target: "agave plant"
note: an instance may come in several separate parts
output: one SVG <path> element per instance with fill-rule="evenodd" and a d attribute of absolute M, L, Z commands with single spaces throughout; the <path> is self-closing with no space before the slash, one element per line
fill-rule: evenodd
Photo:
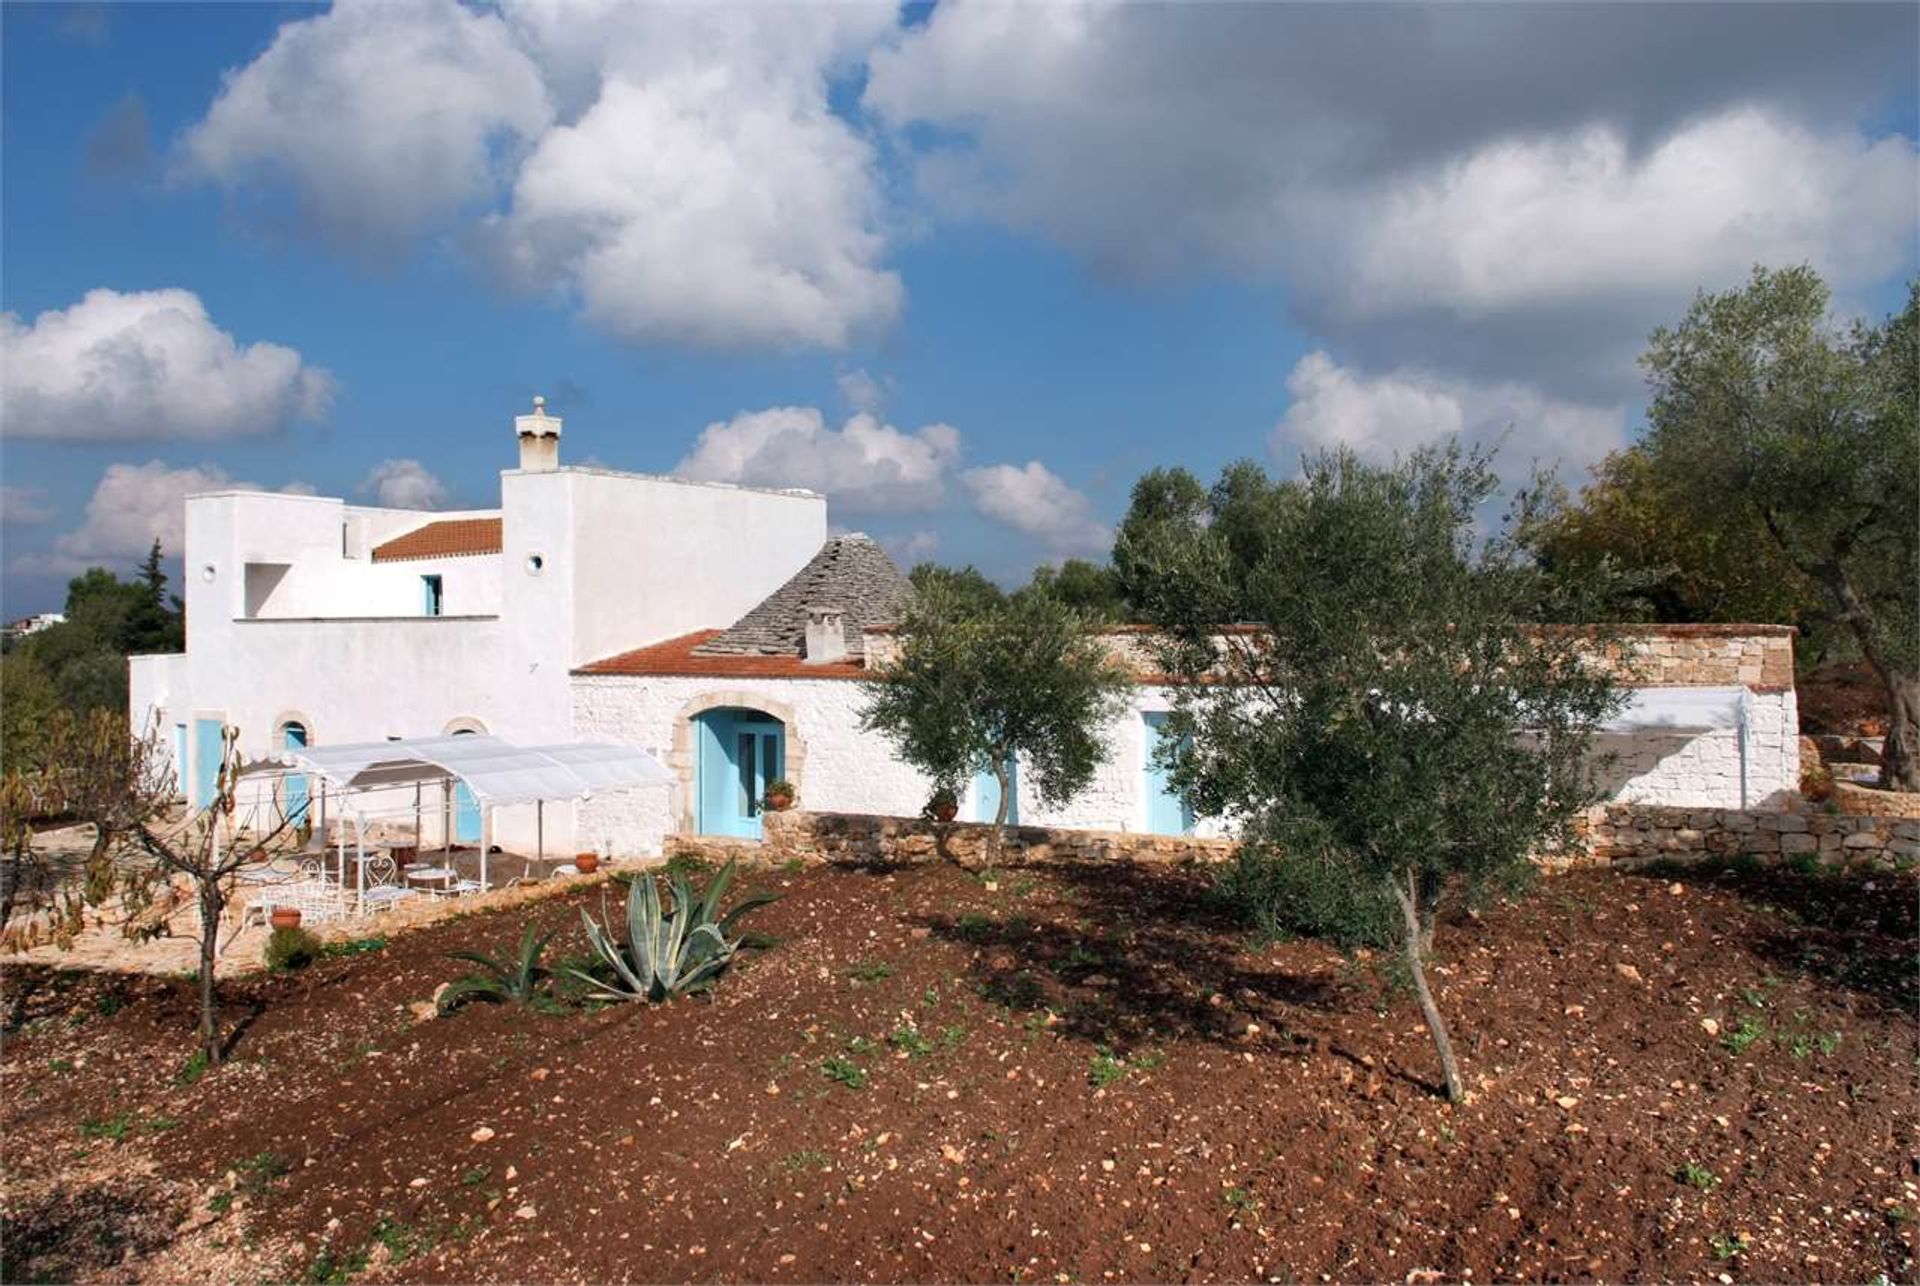
<path fill-rule="evenodd" d="M 480 967 L 481 972 L 466 975 L 450 984 L 441 994 L 438 1005 L 442 1014 L 469 1000 L 527 1003 L 534 999 L 540 984 L 550 973 L 539 965 L 539 961 L 554 932 L 536 936 L 536 927 L 530 923 L 525 929 L 516 958 L 497 958 L 476 952 L 450 953 L 450 958 L 467 961 Z"/>
<path fill-rule="evenodd" d="M 627 903 L 628 942 L 619 943 L 604 913 L 599 924 L 583 909 L 581 914 L 592 952 L 613 974 L 612 981 L 577 970 L 568 971 L 591 986 L 597 996 L 617 1000 L 658 1002 L 712 987 L 744 943 L 730 932 L 746 914 L 779 898 L 777 894 L 757 893 L 746 897 L 723 915 L 718 915 L 721 900 L 735 873 L 736 861 L 730 860 L 697 895 L 684 871 L 670 873 L 670 908 L 664 907 L 654 876 L 638 875 L 630 881 Z"/>

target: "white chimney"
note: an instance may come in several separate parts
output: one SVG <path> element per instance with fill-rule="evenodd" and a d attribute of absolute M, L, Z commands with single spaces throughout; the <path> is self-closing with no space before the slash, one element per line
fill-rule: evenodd
<path fill-rule="evenodd" d="M 559 441 L 562 425 L 562 418 L 546 415 L 544 396 L 535 396 L 533 400 L 533 414 L 515 417 L 515 422 L 520 454 L 519 468 L 524 471 L 551 471 L 559 468 Z"/>
<path fill-rule="evenodd" d="M 840 607 L 812 606 L 807 609 L 807 621 L 804 644 L 804 663 L 809 664 L 823 664 L 844 661 L 848 656 L 845 633 L 845 611 Z"/>

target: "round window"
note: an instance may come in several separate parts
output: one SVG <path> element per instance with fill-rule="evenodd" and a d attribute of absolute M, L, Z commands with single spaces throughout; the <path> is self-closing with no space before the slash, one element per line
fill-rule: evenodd
<path fill-rule="evenodd" d="M 544 560 L 541 554 L 535 553 L 529 555 L 524 563 L 527 574 L 535 576 L 540 575 L 544 567 Z"/>
<path fill-rule="evenodd" d="M 201 568 L 200 573 L 202 579 L 206 582 L 212 582 L 216 576 L 216 570 L 215 565 L 211 563 L 207 563 Z"/>

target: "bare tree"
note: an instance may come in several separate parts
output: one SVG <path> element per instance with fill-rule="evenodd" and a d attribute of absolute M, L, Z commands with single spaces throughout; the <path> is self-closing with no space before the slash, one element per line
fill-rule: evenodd
<path fill-rule="evenodd" d="M 218 1021 L 218 996 L 215 971 L 220 925 L 241 867 L 257 859 L 289 832 L 291 820 L 276 813 L 264 830 L 256 828 L 257 808 L 239 823 L 238 791 L 241 768 L 237 729 L 229 725 L 222 730 L 221 762 L 211 803 L 177 827 L 156 826 L 153 813 L 140 817 L 133 825 L 129 856 L 138 855 L 127 867 L 125 885 L 130 905 L 148 901 L 141 893 L 159 882 L 170 884 L 176 876 L 187 878 L 198 913 L 199 974 L 199 1047 L 209 1066 L 219 1066 L 224 1048 Z M 145 932 L 169 932 L 165 917 L 152 917 Z"/>

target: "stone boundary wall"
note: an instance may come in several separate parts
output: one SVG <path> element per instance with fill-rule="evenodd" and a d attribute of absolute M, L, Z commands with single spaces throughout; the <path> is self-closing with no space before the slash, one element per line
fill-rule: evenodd
<path fill-rule="evenodd" d="M 948 860 L 969 868 L 985 866 L 989 825 L 969 822 L 937 823 L 920 818 L 791 810 L 763 816 L 764 839 L 758 842 L 722 837 L 679 835 L 669 837 L 665 850 L 668 857 L 685 854 L 716 861 L 749 854 L 768 862 L 801 861 L 905 863 Z M 1082 830 L 1009 825 L 1004 831 L 999 864 L 1011 866 L 1077 862 L 1096 863 L 1134 862 L 1158 864 L 1226 860 L 1237 847 L 1234 841 L 1130 832 Z"/>
<path fill-rule="evenodd" d="M 1811 856 L 1825 865 L 1905 865 L 1920 860 L 1920 820 L 1824 811 L 1795 812 L 1704 809 L 1611 803 L 1593 811 L 1585 826 L 1585 854 L 1574 859 L 1629 867 L 1655 861 L 1680 861 L 1749 855 L 1765 861 Z"/>
<path fill-rule="evenodd" d="M 1843 813 L 1913 820 L 1920 819 L 1920 794 L 1882 790 L 1874 787 L 1836 780 L 1831 788 L 1833 802 Z"/>
<path fill-rule="evenodd" d="M 1920 861 L 1920 820 L 1833 812 L 1746 811 L 1611 803 L 1594 810 L 1583 825 L 1584 844 L 1575 854 L 1542 855 L 1546 867 L 1601 864 L 1629 867 L 1653 861 L 1680 861 L 1749 855 L 1767 862 L 1811 856 L 1826 865 L 1902 866 Z M 764 815 L 764 840 L 688 835 L 668 836 L 664 856 L 691 856 L 719 863 L 732 857 L 769 862 L 907 863 L 949 860 L 970 868 L 986 865 L 987 824 L 961 822 L 941 824 L 917 818 L 792 810 Z M 1058 863 L 1208 863 L 1228 860 L 1238 846 L 1233 840 L 1009 825 L 1004 835 L 1000 864 L 1012 866 Z"/>

